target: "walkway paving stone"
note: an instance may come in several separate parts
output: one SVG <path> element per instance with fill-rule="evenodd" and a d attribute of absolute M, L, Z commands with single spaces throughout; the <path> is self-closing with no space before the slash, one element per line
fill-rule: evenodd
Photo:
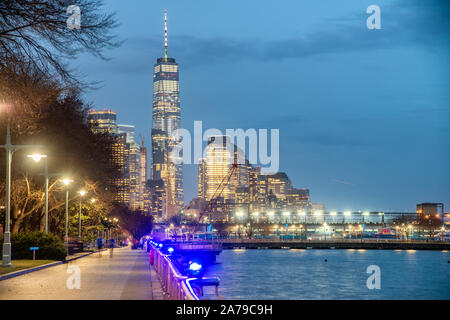
<path fill-rule="evenodd" d="M 149 266 L 148 252 L 141 250 L 132 250 L 128 248 L 115 249 L 111 258 L 109 251 L 98 252 L 73 261 L 6 280 L 0 282 L 0 300 L 18 299 L 23 300 L 43 299 L 58 300 L 70 300 L 74 299 L 81 300 L 142 300 L 163 299 L 163 295 L 158 277 L 153 268 Z M 79 275 L 80 289 L 76 288 L 74 279 Z"/>

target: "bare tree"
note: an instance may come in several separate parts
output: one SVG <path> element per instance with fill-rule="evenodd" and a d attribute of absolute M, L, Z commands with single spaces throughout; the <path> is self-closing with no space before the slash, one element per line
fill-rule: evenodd
<path fill-rule="evenodd" d="M 113 14 L 106 14 L 102 13 L 103 0 L 77 0 L 76 5 L 80 10 L 80 28 L 69 28 L 67 23 L 72 13 L 67 9 L 75 2 L 71 0 L 1 0 L 0 5 L 0 69 L 8 64 L 21 62 L 26 64 L 30 64 L 45 74 L 58 74 L 63 82 L 73 84 L 80 84 L 67 64 L 69 59 L 73 59 L 82 52 L 87 52 L 105 60 L 103 53 L 105 49 L 117 47 L 121 44 L 114 41 L 115 37 L 111 32 L 118 25 Z"/>

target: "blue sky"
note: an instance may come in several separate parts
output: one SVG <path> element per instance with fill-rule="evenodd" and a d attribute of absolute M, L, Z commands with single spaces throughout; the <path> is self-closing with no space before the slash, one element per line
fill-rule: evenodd
<path fill-rule="evenodd" d="M 447 208 L 450 204 L 450 79 L 449 4 L 444 1 L 363 1 L 306 0 L 302 1 L 218 1 L 214 0 L 178 1 L 129 1 L 109 0 L 104 4 L 107 12 L 115 11 L 120 25 L 115 33 L 125 42 L 120 48 L 107 52 L 108 62 L 84 55 L 72 63 L 90 81 L 101 81 L 101 88 L 86 94 L 86 98 L 98 109 L 109 108 L 118 111 L 119 123 L 134 124 L 150 148 L 152 93 L 152 66 L 163 53 L 163 11 L 168 8 L 169 32 L 169 56 L 175 57 L 180 66 L 182 126 L 192 130 L 194 120 L 202 120 L 204 129 L 211 128 L 275 128 L 280 130 L 280 170 L 287 173 L 295 187 L 309 188 L 312 200 L 326 205 L 328 210 L 414 210 L 416 203 L 427 201 L 444 202 Z M 196 166 L 188 164 L 185 168 L 185 202 L 196 196 Z M 376 3 L 381 9 L 381 30 L 368 30 L 366 26 L 366 7 Z"/>

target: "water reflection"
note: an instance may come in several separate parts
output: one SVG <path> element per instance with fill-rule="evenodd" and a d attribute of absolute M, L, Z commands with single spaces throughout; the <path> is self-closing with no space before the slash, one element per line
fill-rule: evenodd
<path fill-rule="evenodd" d="M 235 249 L 233 250 L 224 250 L 218 258 L 218 263 L 209 268 L 208 275 L 216 275 L 221 278 L 220 293 L 224 298 L 231 299 L 450 299 L 450 269 L 447 262 L 450 257 L 449 252 L 435 251 L 421 251 L 409 250 L 405 251 L 373 250 L 303 250 L 299 249 L 283 250 L 251 250 Z M 371 275 L 366 272 L 368 265 L 378 265 L 381 270 L 381 290 L 369 290 L 366 285 L 367 278 Z"/>

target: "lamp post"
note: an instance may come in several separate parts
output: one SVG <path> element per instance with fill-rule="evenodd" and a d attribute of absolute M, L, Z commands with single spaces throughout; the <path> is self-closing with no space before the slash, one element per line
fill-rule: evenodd
<path fill-rule="evenodd" d="M 2 266 L 11 266 L 11 244 L 10 221 L 10 213 L 11 205 L 10 207 L 11 185 L 11 165 L 13 153 L 18 150 L 34 148 L 41 148 L 44 146 L 38 145 L 12 145 L 11 142 L 10 126 L 8 122 L 7 126 L 6 143 L 5 145 L 0 145 L 0 148 L 5 148 L 6 158 L 6 201 L 5 220 L 4 237 L 2 259 Z"/>
<path fill-rule="evenodd" d="M 49 179 L 48 166 L 47 155 L 35 154 L 31 154 L 33 155 L 29 155 L 26 157 L 32 158 L 35 162 L 39 162 L 42 159 L 44 159 L 44 167 L 45 187 L 45 204 L 44 225 L 44 232 L 48 234 L 48 191 Z"/>
<path fill-rule="evenodd" d="M 67 250 L 68 252 L 68 208 L 69 192 L 68 188 L 66 188 L 66 192 L 65 211 L 65 233 L 64 242 Z M 65 186 L 67 187 L 72 181 L 72 180 L 68 178 L 64 178 L 62 181 Z"/>
<path fill-rule="evenodd" d="M 86 191 L 84 190 L 80 190 L 79 192 L 80 196 L 79 201 L 79 207 L 78 224 L 78 240 L 81 242 L 81 209 L 81 201 L 82 197 L 86 194 Z"/>

